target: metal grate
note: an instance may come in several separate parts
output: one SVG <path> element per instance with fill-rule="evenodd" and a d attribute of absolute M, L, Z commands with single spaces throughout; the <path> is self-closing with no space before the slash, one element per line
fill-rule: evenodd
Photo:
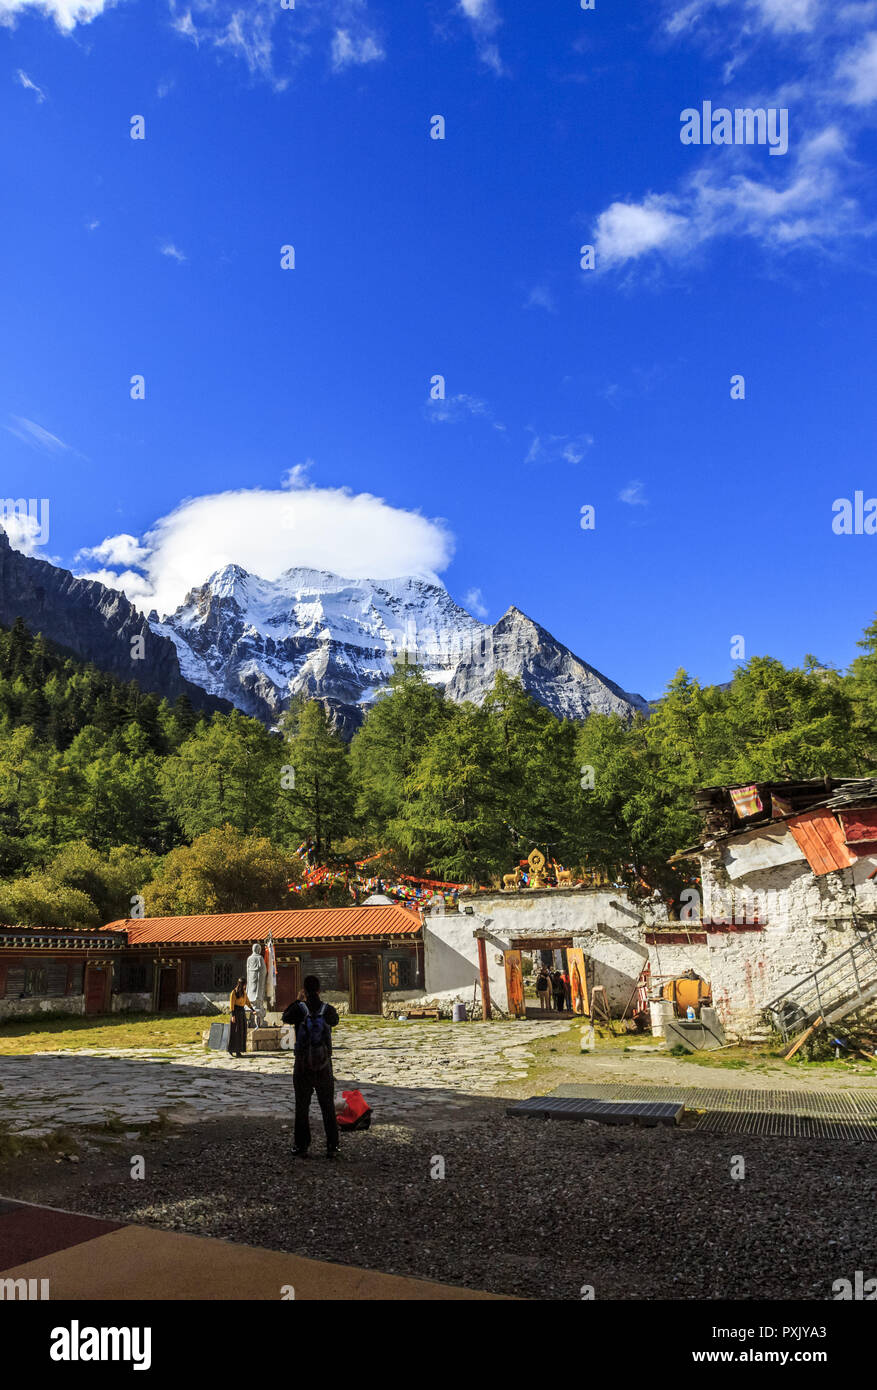
<path fill-rule="evenodd" d="M 631 1085 L 586 1085 L 570 1084 L 557 1087 L 551 1096 L 565 1099 L 671 1102 L 685 1107 L 688 1128 L 706 1132 L 752 1134 L 787 1137 L 877 1140 L 877 1093 L 860 1091 L 836 1092 L 812 1092 L 771 1089 L 749 1089 Z"/>
<path fill-rule="evenodd" d="M 534 1117 L 576 1121 L 593 1120 L 610 1124 L 638 1124 L 643 1125 L 678 1124 L 684 1112 L 682 1103 L 638 1100 L 570 1099 L 549 1096 L 532 1098 L 507 1107 L 506 1114 L 512 1117 Z"/>

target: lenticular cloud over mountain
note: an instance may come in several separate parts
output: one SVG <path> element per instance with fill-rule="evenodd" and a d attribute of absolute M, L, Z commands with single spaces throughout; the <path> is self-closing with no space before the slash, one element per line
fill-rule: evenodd
<path fill-rule="evenodd" d="M 154 608 L 161 614 L 174 612 L 191 589 L 203 583 L 206 577 L 233 563 L 269 581 L 298 566 L 359 578 L 383 579 L 403 574 L 433 578 L 450 563 L 454 543 L 443 522 L 392 506 L 379 497 L 338 489 L 295 487 L 281 490 L 241 489 L 187 500 L 149 529 L 138 549 L 137 569 L 102 568 L 84 575 L 121 590 L 144 611 Z M 130 566 L 132 536 L 111 537 L 80 553 L 80 558 Z"/>

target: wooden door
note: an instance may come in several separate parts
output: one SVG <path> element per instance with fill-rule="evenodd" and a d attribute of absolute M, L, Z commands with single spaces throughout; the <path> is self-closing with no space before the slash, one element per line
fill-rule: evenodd
<path fill-rule="evenodd" d="M 508 1009 L 510 1014 L 515 1017 L 526 1017 L 526 1010 L 524 996 L 521 955 L 521 951 L 516 949 L 506 951 L 504 956 L 507 991 Z"/>
<path fill-rule="evenodd" d="M 590 1015 L 590 1004 L 588 991 L 587 966 L 583 950 L 579 948 L 567 948 L 567 970 L 570 978 L 572 1007 L 575 1014 Z"/>
<path fill-rule="evenodd" d="M 278 1012 L 283 1012 L 288 1005 L 295 1001 L 301 987 L 299 978 L 300 970 L 298 962 L 290 964 L 278 964 L 277 969 L 276 995 L 274 1008 Z"/>
<path fill-rule="evenodd" d="M 85 975 L 85 1014 L 100 1014 L 106 1010 L 107 971 L 95 966 L 88 966 Z"/>
<path fill-rule="evenodd" d="M 382 1014 L 382 1002 L 381 983 L 378 963 L 373 960 L 365 960 L 354 959 L 353 1012 L 360 1014 Z"/>
<path fill-rule="evenodd" d="M 158 1006 L 159 1011 L 176 1011 L 178 1004 L 178 977 L 176 967 L 162 967 L 160 972 Z"/>

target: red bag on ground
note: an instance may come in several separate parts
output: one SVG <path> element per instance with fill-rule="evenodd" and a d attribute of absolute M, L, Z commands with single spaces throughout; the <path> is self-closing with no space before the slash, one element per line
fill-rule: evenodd
<path fill-rule="evenodd" d="M 340 1129 L 348 1131 L 369 1128 L 372 1111 L 359 1090 L 342 1091 L 345 1104 L 336 1114 L 337 1121 Z"/>

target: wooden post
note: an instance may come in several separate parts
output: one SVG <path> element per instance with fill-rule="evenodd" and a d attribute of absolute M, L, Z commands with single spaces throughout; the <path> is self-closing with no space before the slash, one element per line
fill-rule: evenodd
<path fill-rule="evenodd" d="M 477 940 L 478 959 L 483 1005 L 483 1016 L 486 1021 L 492 1019 L 492 1015 L 485 940 L 483 936 L 479 934 Z"/>

